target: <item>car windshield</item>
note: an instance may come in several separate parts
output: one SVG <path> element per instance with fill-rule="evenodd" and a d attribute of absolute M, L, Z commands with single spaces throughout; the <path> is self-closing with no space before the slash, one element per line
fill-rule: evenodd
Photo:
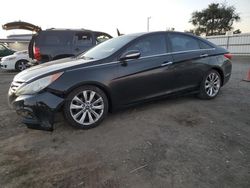
<path fill-rule="evenodd" d="M 6 45 L 0 44 L 0 48 L 1 50 L 8 49 L 9 49 Z"/>
<path fill-rule="evenodd" d="M 121 36 L 111 39 L 110 39 L 98 45 L 83 53 L 78 56 L 79 58 L 90 59 L 101 59 L 107 57 L 111 55 L 120 49 L 129 42 L 133 40 L 136 36 L 132 35 L 123 35 L 125 36 Z"/>

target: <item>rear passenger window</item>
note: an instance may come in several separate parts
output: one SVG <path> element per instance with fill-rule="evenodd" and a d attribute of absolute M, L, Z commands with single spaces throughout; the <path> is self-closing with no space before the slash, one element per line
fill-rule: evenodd
<path fill-rule="evenodd" d="M 78 33 L 75 35 L 76 45 L 79 46 L 92 46 L 93 39 L 91 33 Z"/>
<path fill-rule="evenodd" d="M 100 34 L 96 35 L 96 44 L 102 43 L 103 42 L 111 38 L 107 35 L 103 33 L 104 34 Z"/>
<path fill-rule="evenodd" d="M 135 50 L 139 50 L 141 54 L 141 57 L 150 56 L 155 55 L 162 54 L 166 53 L 166 46 L 165 39 L 164 35 L 151 35 L 153 36 L 148 36 L 143 38 L 140 40 L 136 42 L 125 51 Z"/>
<path fill-rule="evenodd" d="M 45 31 L 38 35 L 36 43 L 39 45 L 44 45 L 55 46 L 53 45 L 59 46 L 57 45 L 64 46 L 71 45 L 72 43 L 72 36 L 71 34 L 67 32 L 49 31 Z"/>
<path fill-rule="evenodd" d="M 194 38 L 190 36 L 180 34 L 170 33 L 169 36 L 170 45 L 171 45 L 173 53 L 174 52 L 182 51 L 195 50 L 200 49 L 199 43 L 198 43 L 197 39 Z"/>
<path fill-rule="evenodd" d="M 206 43 L 202 41 L 198 41 L 200 42 L 200 45 L 201 49 L 209 49 L 213 48 L 213 47 Z"/>

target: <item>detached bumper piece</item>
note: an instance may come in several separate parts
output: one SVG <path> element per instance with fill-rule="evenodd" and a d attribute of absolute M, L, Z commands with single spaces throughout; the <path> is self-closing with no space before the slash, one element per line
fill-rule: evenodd
<path fill-rule="evenodd" d="M 35 95 L 26 95 L 20 96 L 11 101 L 10 102 L 16 111 L 18 115 L 22 116 L 23 118 L 23 123 L 27 125 L 27 127 L 33 129 L 49 131 L 53 131 L 54 117 L 55 114 L 58 110 L 63 102 L 63 98 L 61 98 L 57 96 L 47 92 Z M 9 96 L 10 101 L 14 97 Z"/>

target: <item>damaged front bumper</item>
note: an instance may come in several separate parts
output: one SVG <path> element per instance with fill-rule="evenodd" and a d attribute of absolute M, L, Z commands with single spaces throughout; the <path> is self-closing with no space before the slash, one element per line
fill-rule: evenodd
<path fill-rule="evenodd" d="M 43 92 L 38 94 L 32 95 L 25 95 L 17 96 L 16 97 L 14 93 L 9 92 L 9 97 L 8 95 L 10 107 L 11 106 L 15 111 L 16 109 L 17 114 L 23 117 L 23 123 L 27 125 L 28 128 L 43 130 L 49 131 L 53 131 L 54 117 L 56 112 L 58 112 L 63 103 L 64 99 L 53 94 L 49 92 Z"/>

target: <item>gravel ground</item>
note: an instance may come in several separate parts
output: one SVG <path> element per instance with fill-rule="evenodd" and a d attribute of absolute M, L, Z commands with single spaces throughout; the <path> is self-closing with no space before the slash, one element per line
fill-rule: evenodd
<path fill-rule="evenodd" d="M 70 127 L 63 120 L 55 125 L 55 132 L 48 132 L 28 129 L 20 123 L 20 118 L 8 108 L 6 97 L 9 85 L 16 72 L 0 71 L 0 158 L 0 187 L 95 187 L 106 188 L 131 187 L 135 188 L 164 187 L 175 187 L 192 188 L 196 187 L 207 188 L 233 188 L 250 187 L 250 82 L 241 81 L 250 67 L 250 58 L 235 58 L 233 65 L 233 73 L 230 82 L 222 89 L 220 94 L 216 99 L 207 101 L 200 100 L 193 96 L 171 98 L 138 106 L 111 114 L 99 127 L 89 130 L 78 130 Z"/>

